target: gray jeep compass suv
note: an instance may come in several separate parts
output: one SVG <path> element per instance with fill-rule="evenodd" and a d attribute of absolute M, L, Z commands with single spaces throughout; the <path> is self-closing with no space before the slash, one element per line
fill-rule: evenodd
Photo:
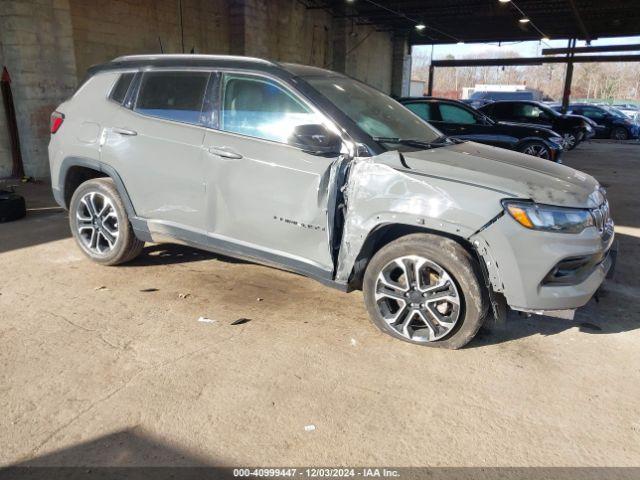
<path fill-rule="evenodd" d="M 53 189 L 57 201 L 70 211 L 70 227 L 81 250 L 94 261 L 110 266 L 130 261 L 140 253 L 145 242 L 173 241 L 290 270 L 346 291 L 361 288 L 371 320 L 384 332 L 411 343 L 458 348 L 471 340 L 489 314 L 503 316 L 507 305 L 514 310 L 567 317 L 589 300 L 612 267 L 614 232 L 605 193 L 594 178 L 571 168 L 508 150 L 448 138 L 390 97 L 347 76 L 318 68 L 240 57 L 193 55 L 125 56 L 92 68 L 79 90 L 53 113 L 49 151 Z"/>

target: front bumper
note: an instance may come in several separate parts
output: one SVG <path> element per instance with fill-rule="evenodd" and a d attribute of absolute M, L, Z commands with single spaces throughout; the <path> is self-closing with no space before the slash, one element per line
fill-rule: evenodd
<path fill-rule="evenodd" d="M 567 310 L 579 308 L 587 303 L 614 267 L 617 252 L 613 233 L 604 237 L 593 227 L 588 228 L 579 234 L 565 234 L 525 229 L 508 215 L 504 215 L 491 225 L 470 239 L 473 243 L 487 266 L 493 290 L 504 295 L 509 306 L 514 309 L 526 311 Z M 572 278 L 564 277 L 557 280 L 549 275 L 558 270 L 559 265 L 575 263 L 580 259 L 585 259 Z"/>

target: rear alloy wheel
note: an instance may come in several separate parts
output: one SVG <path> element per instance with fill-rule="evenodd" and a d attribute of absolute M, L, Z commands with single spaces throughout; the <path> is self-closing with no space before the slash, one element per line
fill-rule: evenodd
<path fill-rule="evenodd" d="M 629 137 L 628 131 L 625 128 L 621 127 L 615 127 L 612 131 L 611 137 L 612 139 L 621 140 L 627 140 Z"/>
<path fill-rule="evenodd" d="M 104 265 L 115 265 L 127 262 L 138 256 L 145 244 L 136 238 L 127 216 L 126 210 L 112 180 L 108 178 L 99 178 L 87 181 L 80 185 L 73 195 L 69 206 L 69 220 L 72 233 L 83 252 L 94 261 Z"/>
<path fill-rule="evenodd" d="M 365 304 L 373 323 L 382 331 L 396 338 L 415 344 L 456 349 L 462 347 L 473 338 L 483 323 L 488 311 L 486 295 L 481 283 L 476 260 L 459 244 L 451 239 L 431 234 L 416 233 L 404 236 L 384 246 L 373 257 L 366 268 L 363 285 Z"/>
<path fill-rule="evenodd" d="M 551 153 L 548 147 L 542 142 L 536 141 L 526 143 L 520 150 L 523 153 L 545 159 L 549 160 L 551 157 Z"/>

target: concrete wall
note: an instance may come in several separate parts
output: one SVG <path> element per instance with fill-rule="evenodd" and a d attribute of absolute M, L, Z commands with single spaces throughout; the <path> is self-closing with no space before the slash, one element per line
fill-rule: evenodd
<path fill-rule="evenodd" d="M 165 53 L 182 53 L 182 38 L 180 26 L 180 15 L 179 0 L 111 0 L 98 4 L 93 0 L 69 0 L 78 80 L 82 78 L 88 67 L 127 54 L 160 53 L 160 43 Z M 182 0 L 182 20 L 184 27 L 184 49 L 187 54 L 193 49 L 197 53 L 229 54 L 228 2 L 224 0 Z"/>
<path fill-rule="evenodd" d="M 3 61 L 10 72 L 24 166 L 27 175 L 38 177 L 47 177 L 49 173 L 47 154 L 50 114 L 61 101 L 72 93 L 76 85 L 76 67 L 73 49 L 72 32 L 68 0 L 39 0 L 35 1 L 13 0 L 2 0 L 0 12 L 0 39 Z M 0 152 L 8 148 L 8 142 L 0 146 Z"/>
<path fill-rule="evenodd" d="M 8 66 L 14 80 L 14 94 L 26 174 L 38 177 L 48 177 L 47 145 L 49 116 L 57 104 L 69 96 L 90 66 L 124 54 L 159 53 L 161 40 L 165 54 L 181 52 L 183 41 L 180 28 L 180 0 L 111 0 L 99 3 L 94 0 L 0 0 L 0 60 Z M 184 27 L 184 50 L 188 53 L 193 48 L 197 53 L 238 54 L 313 65 L 344 72 L 389 93 L 392 87 L 393 39 L 389 33 L 376 31 L 374 27 L 353 25 L 350 21 L 333 18 L 329 12 L 321 9 L 306 9 L 301 2 L 294 0 L 182 0 L 182 20 Z M 7 175 L 11 164 L 8 140 L 1 130 L 5 118 L 0 114 L 0 177 Z"/>

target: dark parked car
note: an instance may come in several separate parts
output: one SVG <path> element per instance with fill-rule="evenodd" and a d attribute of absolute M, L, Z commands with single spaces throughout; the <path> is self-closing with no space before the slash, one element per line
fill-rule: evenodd
<path fill-rule="evenodd" d="M 611 138 L 621 140 L 634 139 L 639 137 L 640 133 L 640 127 L 623 114 L 607 107 L 588 104 L 570 104 L 567 111 L 572 114 L 584 116 L 594 121 L 597 125 L 595 134 L 596 138 Z M 559 109 L 562 107 L 554 107 L 554 109 Z"/>
<path fill-rule="evenodd" d="M 535 101 L 543 99 L 542 93 L 535 90 L 521 90 L 517 91 L 477 91 L 471 94 L 470 98 L 463 101 L 474 108 L 478 108 L 482 106 L 496 101 L 509 100 L 530 100 Z"/>
<path fill-rule="evenodd" d="M 523 124 L 530 124 L 550 129 L 558 133 L 563 137 L 565 149 L 571 150 L 576 147 L 581 141 L 594 135 L 595 131 L 588 122 L 574 115 L 564 115 L 542 103 L 531 101 L 500 101 L 483 106 L 479 110 L 493 119 L 499 121 L 505 121 Z"/>
<path fill-rule="evenodd" d="M 548 129 L 535 126 L 526 126 L 504 122 L 496 122 L 477 110 L 461 102 L 453 100 L 428 97 L 406 98 L 399 100 L 409 109 L 447 135 L 454 137 L 518 151 L 524 153 L 559 162 L 563 148 L 563 139 L 556 133 Z"/>

